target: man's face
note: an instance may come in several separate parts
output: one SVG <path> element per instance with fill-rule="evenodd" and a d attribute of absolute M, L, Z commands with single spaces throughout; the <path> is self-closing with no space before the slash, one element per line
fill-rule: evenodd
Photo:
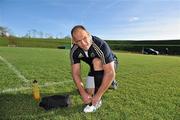
<path fill-rule="evenodd" d="M 91 38 L 91 37 L 87 31 L 81 29 L 77 29 L 73 34 L 73 40 L 74 44 L 76 44 L 81 48 L 84 50 L 88 50 L 90 47 L 92 43 Z"/>

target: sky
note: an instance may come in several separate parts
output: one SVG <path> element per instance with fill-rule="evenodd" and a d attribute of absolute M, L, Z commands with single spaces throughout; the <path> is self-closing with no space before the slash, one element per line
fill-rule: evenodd
<path fill-rule="evenodd" d="M 9 28 L 14 35 L 20 36 L 24 35 L 33 29 L 40 31 L 44 33 L 48 33 L 54 36 L 59 37 L 63 37 L 69 35 L 72 27 L 79 24 L 84 25 L 91 34 L 99 37 L 106 40 L 159 40 L 176 39 L 180 39 L 180 0 L 0 0 L 0 26 Z"/>

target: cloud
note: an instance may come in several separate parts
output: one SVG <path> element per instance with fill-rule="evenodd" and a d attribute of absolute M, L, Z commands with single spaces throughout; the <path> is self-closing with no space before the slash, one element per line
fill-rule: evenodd
<path fill-rule="evenodd" d="M 140 20 L 140 18 L 135 16 L 128 19 L 130 20 L 127 21 L 132 22 Z"/>

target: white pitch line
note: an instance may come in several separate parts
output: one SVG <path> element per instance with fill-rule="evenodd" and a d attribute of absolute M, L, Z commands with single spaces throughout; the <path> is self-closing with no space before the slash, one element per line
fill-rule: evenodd
<path fill-rule="evenodd" d="M 17 70 L 14 66 L 1 56 L 0 55 L 0 60 L 4 62 L 11 70 L 13 70 L 15 74 L 25 82 L 28 82 L 28 80 Z"/>
<path fill-rule="evenodd" d="M 0 93 L 2 93 L 15 92 L 25 90 L 32 89 L 32 87 L 20 87 L 16 88 L 9 88 L 5 90 L 2 90 Z M 59 85 L 61 84 L 73 82 L 73 80 L 66 80 L 68 81 L 56 82 L 52 82 L 46 83 L 43 85 L 39 85 L 40 88 L 45 87 Z"/>

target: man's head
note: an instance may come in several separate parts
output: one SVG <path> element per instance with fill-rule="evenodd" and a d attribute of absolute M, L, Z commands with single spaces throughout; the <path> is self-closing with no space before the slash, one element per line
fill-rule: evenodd
<path fill-rule="evenodd" d="M 85 28 L 85 27 L 81 25 L 76 25 L 78 26 L 74 26 L 71 31 L 71 35 L 72 37 L 73 43 L 78 45 L 78 46 L 84 50 L 88 50 L 90 47 L 92 43 L 92 39 L 90 34 L 89 33 Z"/>

